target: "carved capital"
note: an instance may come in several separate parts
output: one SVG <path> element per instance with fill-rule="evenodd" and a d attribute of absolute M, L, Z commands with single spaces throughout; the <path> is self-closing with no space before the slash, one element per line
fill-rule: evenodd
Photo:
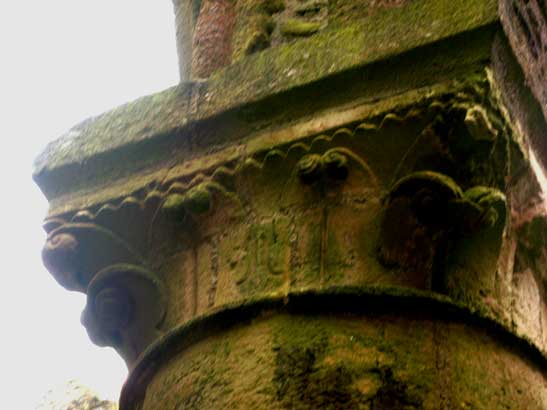
<path fill-rule="evenodd" d="M 120 406 L 121 410 L 219 408 L 364 408 L 368 409 L 431 408 L 547 408 L 545 373 L 547 350 L 546 208 L 534 167 L 534 147 L 528 131 L 543 142 L 545 121 L 517 72 L 501 29 L 503 24 L 538 101 L 544 101 L 544 0 L 174 0 L 182 84 L 86 121 L 49 146 L 37 165 L 35 177 L 51 203 L 43 260 L 58 282 L 67 288 L 88 294 L 81 320 L 95 344 L 115 347 L 131 368 Z M 474 348 L 485 359 L 479 363 L 468 358 Z"/>
<path fill-rule="evenodd" d="M 462 94 L 451 98 L 427 100 L 417 107 L 409 107 L 294 140 L 189 173 L 175 173 L 124 197 L 49 219 L 46 224 L 49 233 L 44 252 L 44 262 L 62 286 L 87 293 L 89 301 L 81 318 L 95 344 L 114 346 L 129 364 L 166 331 L 190 323 L 193 319 L 233 304 L 308 289 L 322 289 L 340 286 L 382 286 L 429 292 L 506 317 L 512 313 L 496 283 L 500 271 L 512 274 L 512 265 L 501 267 L 513 227 L 509 211 L 516 201 L 506 201 L 509 153 L 510 133 L 492 106 L 477 104 L 475 96 Z"/>

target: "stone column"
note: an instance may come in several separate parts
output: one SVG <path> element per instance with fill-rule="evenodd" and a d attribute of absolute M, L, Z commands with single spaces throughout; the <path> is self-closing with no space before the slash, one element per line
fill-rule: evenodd
<path fill-rule="evenodd" d="M 542 187 L 547 129 L 543 96 L 541 65 L 524 63 L 512 24 L 532 33 L 542 55 L 546 32 L 526 13 L 526 26 L 518 15 L 527 7 L 491 0 L 278 0 L 176 0 L 182 81 L 179 86 L 126 105 L 78 125 L 49 146 L 36 162 L 35 178 L 50 202 L 43 262 L 63 287 L 88 294 L 82 321 L 94 343 L 115 347 L 131 369 L 121 396 L 120 410 L 249 409 L 345 409 L 387 410 L 410 409 L 547 409 L 547 213 Z M 529 3 L 535 19 L 542 19 L 542 1 Z"/>

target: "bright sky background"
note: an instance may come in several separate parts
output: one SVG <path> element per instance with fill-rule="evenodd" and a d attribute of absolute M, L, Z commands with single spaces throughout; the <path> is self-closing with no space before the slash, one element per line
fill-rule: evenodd
<path fill-rule="evenodd" d="M 47 203 L 31 179 L 32 161 L 45 144 L 82 120 L 140 96 L 162 90 L 177 83 L 178 77 L 172 4 L 170 0 L 0 0 L 0 172 L 2 185 L 0 216 L 1 220 L 0 251 L 1 286 L 0 301 L 0 408 L 12 410 L 30 410 L 50 388 L 75 378 L 98 392 L 105 398 L 116 399 L 126 374 L 125 365 L 113 350 L 99 348 L 91 344 L 79 320 L 85 302 L 84 295 L 67 292 L 54 281 L 42 266 L 40 255 L 45 236 L 40 227 L 47 209 Z"/>

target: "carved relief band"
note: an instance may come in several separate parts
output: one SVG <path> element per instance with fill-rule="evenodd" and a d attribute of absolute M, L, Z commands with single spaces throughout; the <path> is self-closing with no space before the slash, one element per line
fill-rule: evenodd
<path fill-rule="evenodd" d="M 419 108 L 404 109 L 275 148 L 185 179 L 168 181 L 150 191 L 93 209 L 82 210 L 47 223 L 52 230 L 44 252 L 44 261 L 62 285 L 81 291 L 95 289 L 98 277 L 118 266 L 136 266 L 128 271 L 154 271 L 137 279 L 159 295 L 164 286 L 170 297 L 157 308 L 167 310 L 165 323 L 160 312 L 145 326 L 162 331 L 222 306 L 259 295 L 286 295 L 294 291 L 342 286 L 383 285 L 436 292 L 481 309 L 511 327 L 515 302 L 503 304 L 505 290 L 499 286 L 500 276 L 513 274 L 498 268 L 513 230 L 505 194 L 507 178 L 511 178 L 510 161 L 518 161 L 518 151 L 510 152 L 510 131 L 493 107 L 475 105 L 471 94 L 454 98 L 447 103 L 440 99 L 424 101 Z M 535 330 L 537 348 L 546 349 L 543 325 Z M 99 336 L 100 343 L 116 345 L 122 336 Z M 121 316 L 129 316 L 128 307 L 118 306 Z M 147 346 L 142 346 L 128 356 L 133 358 Z M 90 301 L 92 307 L 98 290 L 93 290 Z M 113 323 L 128 321 L 114 317 Z"/>

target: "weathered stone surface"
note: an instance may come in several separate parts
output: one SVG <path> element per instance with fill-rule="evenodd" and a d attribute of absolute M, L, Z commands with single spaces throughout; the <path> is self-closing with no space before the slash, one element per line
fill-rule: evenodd
<path fill-rule="evenodd" d="M 542 268 L 543 249 L 519 243 L 541 242 L 544 213 L 536 212 L 534 229 L 519 218 L 531 208 L 522 198 L 518 181 L 534 180 L 532 171 L 522 173 L 525 158 L 504 118 L 486 77 L 478 77 L 472 81 L 455 83 L 453 89 L 401 104 L 372 116 L 345 122 L 346 126 L 284 143 L 194 174 L 166 179 L 152 190 L 136 191 L 133 195 L 82 211 L 67 213 L 56 219 L 59 227 L 51 223 L 47 249 L 57 249 L 58 237 L 71 232 L 79 244 L 95 232 L 110 232 L 100 242 L 109 252 L 101 252 L 96 245 L 92 267 L 89 271 L 60 269 L 67 266 L 65 253 L 47 253 L 50 269 L 62 272 L 87 291 L 89 300 L 84 322 L 96 342 L 114 346 L 132 367 L 152 341 L 169 337 L 171 331 L 225 307 L 276 296 L 280 298 L 307 289 L 316 291 L 350 286 L 354 289 L 370 286 L 424 291 L 448 296 L 455 305 L 479 312 L 479 316 L 529 340 L 536 351 L 547 352 L 544 286 Z M 143 287 L 124 275 L 117 286 L 135 290 L 124 305 L 115 288 L 103 288 L 101 267 L 117 263 L 131 263 L 123 271 L 146 272 L 150 289 L 166 289 L 147 301 Z M 146 319 L 131 315 L 123 306 L 154 306 L 158 304 L 159 317 Z M 100 309 L 94 312 L 95 297 L 107 293 L 113 315 L 99 321 Z M 527 195 L 540 195 L 540 186 L 527 184 Z M 124 251 L 113 252 L 120 259 L 112 260 L 112 251 L 123 244 Z M 470 393 L 470 404 L 483 399 Z M 85 261 L 85 253 L 68 259 Z M 370 112 L 374 109 L 352 109 L 354 113 Z M 112 267 L 104 272 L 122 272 Z M 542 400 L 543 392 L 532 400 Z"/>
<path fill-rule="evenodd" d="M 88 301 L 82 320 L 94 342 L 115 347 L 132 369 L 121 399 L 121 409 L 243 408 L 482 409 L 543 409 L 547 404 L 547 251 L 547 208 L 536 158 L 547 162 L 540 149 L 545 122 L 502 31 L 496 1 L 297 1 L 267 2 L 250 0 L 176 1 L 180 53 L 193 59 L 180 67 L 189 78 L 200 79 L 140 100 L 81 124 L 49 147 L 37 163 L 35 177 L 50 200 L 44 262 L 62 286 L 87 293 Z"/>
<path fill-rule="evenodd" d="M 158 402 L 169 408 L 189 410 L 207 407 L 243 409 L 427 409 L 456 408 L 541 410 L 547 406 L 547 392 L 540 393 L 529 387 L 545 385 L 543 371 L 521 356 L 519 352 L 500 345 L 496 338 L 463 323 L 445 323 L 421 314 L 415 317 L 405 315 L 353 316 L 270 315 L 254 321 L 252 326 L 238 326 L 195 343 L 166 361 L 148 386 L 141 409 L 155 409 Z M 121 404 L 133 408 L 140 400 L 129 400 Z M 135 398 L 137 394 L 124 396 Z"/>
<path fill-rule="evenodd" d="M 528 0 L 524 1 L 514 0 L 501 0 L 500 5 L 501 19 L 512 47 L 523 69 L 529 86 L 543 109 L 546 120 L 547 118 L 547 6 L 544 0 Z"/>
<path fill-rule="evenodd" d="M 385 24 L 375 14 L 327 31 L 313 38 L 299 41 L 259 53 L 229 66 L 205 82 L 188 82 L 159 94 L 143 98 L 80 124 L 47 148 L 35 164 L 35 178 L 50 201 L 66 206 L 79 190 L 84 197 L 125 177 L 132 190 L 159 178 L 162 169 L 177 158 L 185 161 L 245 139 L 258 131 L 269 132 L 273 125 L 283 123 L 308 115 L 315 115 L 334 106 L 360 99 L 376 100 L 434 84 L 479 69 L 490 54 L 490 43 L 495 29 L 496 9 L 494 1 L 462 1 L 466 6 L 459 7 L 455 1 L 436 1 L 411 2 L 408 8 L 387 8 L 382 13 Z M 148 168 L 149 178 L 142 175 L 137 183 L 133 173 Z M 320 80 L 322 92 L 317 94 L 315 82 Z M 286 100 L 291 100 L 291 110 L 286 110 Z M 450 39 L 442 46 L 437 41 Z M 246 104 L 245 110 L 233 110 Z M 216 127 L 223 123 L 223 133 Z M 308 104 L 311 97 L 315 100 L 313 105 Z M 407 12 L 416 17 L 409 20 Z M 400 30 L 401 35 L 394 34 L 394 30 Z M 459 40 L 451 38 L 459 33 Z"/>

